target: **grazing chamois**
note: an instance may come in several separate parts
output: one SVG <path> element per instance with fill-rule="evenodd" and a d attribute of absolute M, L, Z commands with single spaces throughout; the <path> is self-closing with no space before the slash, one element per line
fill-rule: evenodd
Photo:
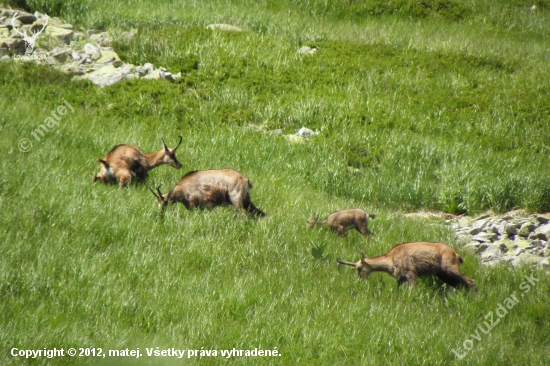
<path fill-rule="evenodd" d="M 398 287 L 407 281 L 414 289 L 416 286 L 416 279 L 419 277 L 436 275 L 443 282 L 453 287 L 457 287 L 461 286 L 467 289 L 475 288 L 475 284 L 473 280 L 463 275 L 460 270 L 459 265 L 464 261 L 462 257 L 452 249 L 444 243 L 422 242 L 402 243 L 393 248 L 386 254 L 370 258 L 366 258 L 363 252 L 362 259 L 356 263 L 347 262 L 337 259 L 338 263 L 355 267 L 360 278 L 367 277 L 370 273 L 378 271 L 386 272 L 398 280 Z"/>
<path fill-rule="evenodd" d="M 157 189 L 158 195 L 150 188 L 162 208 L 180 201 L 187 209 L 201 208 L 205 207 L 210 209 L 218 206 L 233 205 L 237 211 L 244 209 L 248 212 L 257 216 L 264 217 L 265 213 L 260 210 L 251 202 L 250 195 L 250 190 L 252 187 L 250 180 L 237 171 L 230 169 L 224 169 L 220 170 L 204 170 L 192 171 L 183 176 L 179 183 L 170 191 L 163 195 L 160 190 L 160 185 Z"/>
<path fill-rule="evenodd" d="M 346 210 L 335 212 L 329 215 L 326 219 L 319 221 L 317 214 L 314 214 L 312 218 L 306 223 L 307 227 L 312 227 L 319 224 L 327 226 L 338 233 L 341 236 L 345 236 L 348 229 L 354 228 L 362 234 L 367 235 L 372 234 L 368 228 L 368 224 L 369 218 L 374 219 L 376 215 L 370 214 L 361 209 L 349 209 Z"/>
<path fill-rule="evenodd" d="M 93 177 L 93 183 L 100 179 L 105 183 L 118 183 L 122 187 L 131 182 L 133 178 L 139 181 L 145 181 L 148 171 L 160 165 L 165 164 L 173 167 L 177 169 L 181 169 L 181 164 L 174 153 L 183 140 L 180 135 L 180 140 L 176 147 L 172 149 L 168 148 L 162 138 L 163 149 L 157 152 L 146 154 L 142 153 L 140 149 L 134 146 L 128 145 L 117 145 L 108 152 L 104 159 L 96 159 L 102 165 L 99 174 Z"/>

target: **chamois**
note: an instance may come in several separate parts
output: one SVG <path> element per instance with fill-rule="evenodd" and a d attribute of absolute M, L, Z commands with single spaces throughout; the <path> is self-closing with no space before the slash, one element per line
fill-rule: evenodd
<path fill-rule="evenodd" d="M 398 279 L 398 287 L 407 281 L 414 289 L 416 286 L 416 279 L 419 277 L 436 275 L 443 282 L 453 287 L 457 287 L 461 286 L 467 289 L 475 288 L 475 284 L 473 280 L 463 275 L 460 270 L 459 265 L 464 261 L 462 257 L 452 249 L 444 243 L 422 242 L 412 242 L 397 245 L 386 254 L 370 258 L 366 258 L 363 252 L 362 259 L 356 263 L 347 262 L 337 259 L 338 263 L 355 267 L 360 278 L 367 277 L 371 272 L 380 271 L 385 272 Z"/>
<path fill-rule="evenodd" d="M 100 179 L 105 183 L 118 183 L 122 187 L 131 182 L 132 177 L 139 181 L 145 181 L 148 171 L 160 165 L 165 164 L 173 167 L 177 169 L 181 169 L 181 164 L 174 153 L 183 140 L 180 135 L 180 140 L 176 147 L 172 149 L 168 148 L 162 138 L 163 149 L 157 152 L 146 154 L 142 153 L 140 149 L 134 146 L 121 144 L 114 146 L 107 154 L 104 159 L 96 159 L 102 165 L 99 174 L 93 177 L 93 183 Z"/>
<path fill-rule="evenodd" d="M 200 208 L 205 207 L 210 209 L 218 206 L 233 205 L 237 211 L 244 209 L 250 213 L 257 216 L 264 217 L 265 213 L 260 210 L 251 202 L 250 195 L 250 191 L 252 184 L 249 179 L 233 169 L 224 169 L 220 170 L 204 170 L 192 171 L 183 176 L 179 183 L 170 191 L 163 195 L 157 186 L 158 195 L 150 188 L 163 210 L 169 204 L 180 202 L 188 209 Z"/>
<path fill-rule="evenodd" d="M 372 234 L 368 228 L 368 224 L 369 218 L 374 219 L 376 215 L 370 214 L 361 209 L 350 209 L 346 210 L 335 212 L 329 215 L 326 219 L 319 221 L 317 214 L 314 214 L 312 218 L 305 224 L 310 228 L 318 224 L 321 224 L 329 227 L 341 236 L 345 236 L 348 229 L 354 228 L 362 234 L 367 235 Z"/>

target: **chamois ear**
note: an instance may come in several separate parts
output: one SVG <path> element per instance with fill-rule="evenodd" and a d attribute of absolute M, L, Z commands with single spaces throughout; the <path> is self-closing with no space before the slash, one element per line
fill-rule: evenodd
<path fill-rule="evenodd" d="M 362 260 L 361 258 L 362 262 L 366 262 L 366 257 L 364 251 L 362 254 Z"/>

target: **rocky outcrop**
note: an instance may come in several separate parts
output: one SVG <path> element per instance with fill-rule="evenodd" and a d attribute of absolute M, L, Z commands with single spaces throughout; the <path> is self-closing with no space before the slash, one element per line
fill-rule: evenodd
<path fill-rule="evenodd" d="M 463 217 L 451 221 L 451 227 L 454 231 L 459 245 L 478 254 L 483 264 L 492 265 L 505 261 L 513 266 L 524 264 L 550 269 L 549 261 L 550 257 L 550 214 L 528 214 L 520 210 L 501 215 L 484 215 L 474 218 Z"/>
<path fill-rule="evenodd" d="M 181 73 L 173 74 L 161 67 L 156 67 L 150 63 L 146 63 L 142 66 L 137 66 L 123 62 L 112 47 L 112 37 L 108 33 L 95 30 L 88 30 L 84 32 L 76 31 L 71 24 L 67 24 L 55 17 L 50 18 L 43 14 L 36 12 L 32 14 L 20 11 L 0 8 L 0 60 L 6 62 L 33 62 L 37 64 L 46 64 L 56 68 L 63 72 L 75 75 L 73 81 L 86 80 L 103 87 L 122 81 L 140 78 L 149 79 L 167 79 L 174 81 L 181 78 Z M 137 30 L 121 33 L 121 40 L 126 41 L 131 39 L 137 34 Z"/>

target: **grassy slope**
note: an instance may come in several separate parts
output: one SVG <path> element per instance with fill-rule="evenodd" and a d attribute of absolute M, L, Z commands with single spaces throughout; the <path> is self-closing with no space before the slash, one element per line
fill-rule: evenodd
<path fill-rule="evenodd" d="M 548 211 L 549 97 L 547 9 L 541 1 L 538 12 L 530 13 L 527 4 L 512 2 L 449 2 L 447 8 L 419 9 L 405 1 L 370 3 L 375 8 L 347 7 L 341 1 L 329 8 L 317 1 L 257 2 L 168 2 L 28 2 L 32 8 L 60 15 L 85 29 L 98 28 L 119 32 L 139 27 L 139 36 L 129 43 L 113 45 L 125 60 L 138 64 L 148 61 L 185 74 L 181 83 L 135 81 L 100 89 L 90 85 L 70 83 L 70 77 L 29 65 L 0 64 L 0 147 L 4 155 L 0 177 L 3 239 L 0 264 L 1 364 L 21 364 L 7 354 L 9 349 L 55 347 L 174 347 L 184 349 L 277 348 L 284 355 L 276 359 L 235 359 L 236 363 L 366 364 L 463 364 L 544 364 L 548 353 L 548 274 L 535 274 L 543 280 L 460 362 L 450 350 L 460 347 L 486 315 L 518 289 L 529 269 L 483 268 L 466 252 L 463 272 L 477 281 L 479 294 L 449 291 L 442 297 L 430 280 L 423 281 L 417 292 L 397 291 L 390 276 L 374 274 L 367 282 L 357 281 L 352 269 L 335 267 L 336 256 L 355 261 L 361 251 L 376 256 L 402 241 L 428 240 L 453 242 L 451 233 L 439 226 L 390 214 L 396 210 L 431 209 L 475 213 L 485 209 L 504 210 L 516 207 Z M 179 204 L 160 216 L 151 194 L 143 185 L 123 189 L 90 184 L 98 168 L 95 160 L 116 143 L 132 143 L 148 151 L 158 149 L 162 137 L 171 145 L 179 134 L 185 137 L 177 155 L 184 166 L 180 172 L 164 166 L 152 171 L 149 182 L 168 189 L 187 170 L 227 167 L 238 169 L 253 181 L 252 200 L 269 215 L 265 220 L 243 219 L 230 209 L 188 212 Z M 372 223 L 373 237 L 367 240 L 354 232 L 343 240 L 323 230 L 307 230 L 304 224 L 309 215 L 358 206 L 380 214 Z M 249 122 L 292 133 L 303 125 L 322 132 L 305 145 L 292 145 L 282 138 L 248 130 Z M 65 99 L 76 109 L 38 142 L 30 134 Z M 227 34 L 203 30 L 204 24 L 227 22 L 245 27 L 245 33 Z M 304 59 L 294 53 L 302 45 L 319 45 L 319 54 Z M 325 261 L 312 258 L 309 239 L 324 248 Z M 20 153 L 16 143 L 26 136 L 34 145 L 29 153 Z M 91 359 L 56 359 L 56 364 L 95 362 Z M 172 364 L 170 359 L 144 359 L 145 363 Z M 219 364 L 221 359 L 200 359 L 201 364 Z M 49 360 L 33 360 L 30 364 L 46 364 Z"/>

